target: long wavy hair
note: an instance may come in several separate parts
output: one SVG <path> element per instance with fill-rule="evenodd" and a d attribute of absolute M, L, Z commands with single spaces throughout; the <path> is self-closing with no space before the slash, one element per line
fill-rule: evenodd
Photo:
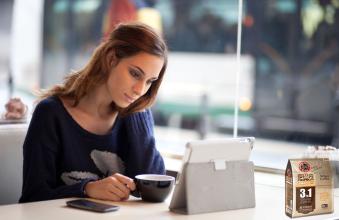
<path fill-rule="evenodd" d="M 111 33 L 108 38 L 103 41 L 95 50 L 87 65 L 81 70 L 73 72 L 66 76 L 63 84 L 59 84 L 46 91 L 44 91 L 40 94 L 40 98 L 44 98 L 54 96 L 65 97 L 73 99 L 73 106 L 77 106 L 81 98 L 92 91 L 98 86 L 106 82 L 112 69 L 119 63 L 121 59 L 127 58 L 136 55 L 141 52 L 145 52 L 162 58 L 165 60 L 160 72 L 158 79 L 152 84 L 147 93 L 126 108 L 120 108 L 115 105 L 115 103 L 112 103 L 112 111 L 119 111 L 120 116 L 124 116 L 142 110 L 151 106 L 154 102 L 165 72 L 167 67 L 167 48 L 163 39 L 150 27 L 141 23 L 125 23 L 117 26 Z"/>

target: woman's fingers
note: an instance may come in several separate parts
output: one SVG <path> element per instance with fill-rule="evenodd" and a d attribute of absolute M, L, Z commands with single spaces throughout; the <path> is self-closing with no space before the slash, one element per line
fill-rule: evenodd
<path fill-rule="evenodd" d="M 121 174 L 117 173 L 112 176 L 118 179 L 116 180 L 118 180 L 128 187 L 128 188 L 130 191 L 134 191 L 136 188 L 135 184 L 133 180 L 133 179 L 130 178 Z"/>
<path fill-rule="evenodd" d="M 113 185 L 111 185 L 109 191 L 111 193 L 115 195 L 120 199 L 118 200 L 123 199 L 127 197 L 127 199 L 129 195 L 130 194 L 123 191 L 117 187 Z"/>
<path fill-rule="evenodd" d="M 114 193 L 112 192 L 110 192 L 108 191 L 103 198 L 99 198 L 102 199 L 113 201 L 121 201 L 122 199 Z"/>
<path fill-rule="evenodd" d="M 135 185 L 132 179 L 129 178 L 120 174 L 115 174 L 111 176 L 97 181 L 87 183 L 85 187 L 85 190 L 88 196 L 92 198 L 100 199 L 104 199 L 114 201 L 119 201 L 128 199 L 129 195 L 130 195 L 130 191 L 135 189 Z"/>
<path fill-rule="evenodd" d="M 129 188 L 123 183 L 118 180 L 120 179 L 115 178 L 117 177 L 112 176 L 110 177 L 113 184 L 112 185 L 118 190 L 120 191 L 125 195 L 121 197 L 128 197 L 130 192 Z"/>

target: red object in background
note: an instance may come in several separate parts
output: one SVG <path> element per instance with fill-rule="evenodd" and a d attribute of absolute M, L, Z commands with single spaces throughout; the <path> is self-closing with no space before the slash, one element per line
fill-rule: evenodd
<path fill-rule="evenodd" d="M 126 22 L 133 21 L 137 20 L 137 10 L 135 5 L 129 0 L 111 0 L 111 2 L 104 19 L 103 34 L 104 39 L 109 36 L 109 33 L 113 30 L 116 25 L 122 22 Z"/>
<path fill-rule="evenodd" d="M 254 24 L 254 19 L 251 15 L 247 15 L 243 20 L 243 22 L 244 26 L 248 27 L 252 27 Z"/>

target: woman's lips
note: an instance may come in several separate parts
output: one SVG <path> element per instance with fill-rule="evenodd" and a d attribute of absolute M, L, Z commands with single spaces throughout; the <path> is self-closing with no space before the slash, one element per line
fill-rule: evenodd
<path fill-rule="evenodd" d="M 125 97 L 127 101 L 127 102 L 132 103 L 137 99 L 131 97 L 125 93 Z"/>

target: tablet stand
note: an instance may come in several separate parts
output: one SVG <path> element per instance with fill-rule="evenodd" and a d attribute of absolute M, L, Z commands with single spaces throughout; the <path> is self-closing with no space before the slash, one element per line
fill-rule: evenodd
<path fill-rule="evenodd" d="M 254 171 L 253 162 L 245 161 L 235 161 L 216 160 L 206 163 L 186 163 L 183 168 L 183 172 L 181 175 L 182 181 L 177 185 L 178 189 L 175 189 L 170 206 L 170 210 L 174 212 L 186 214 L 194 214 L 239 209 L 255 207 Z"/>

